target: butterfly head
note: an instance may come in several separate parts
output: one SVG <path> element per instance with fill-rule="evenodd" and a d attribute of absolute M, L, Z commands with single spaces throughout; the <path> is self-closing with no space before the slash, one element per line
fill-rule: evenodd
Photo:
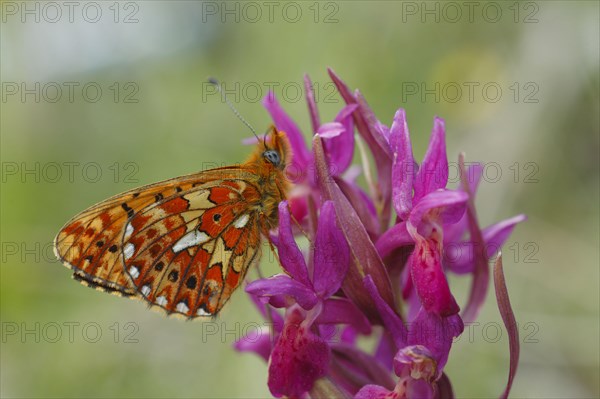
<path fill-rule="evenodd" d="M 271 126 L 270 130 L 265 136 L 263 141 L 260 145 L 261 158 L 265 166 L 273 167 L 276 169 L 283 170 L 290 161 L 291 155 L 291 151 L 289 142 L 285 133 L 276 129 L 275 126 Z"/>
<path fill-rule="evenodd" d="M 268 150 L 263 153 L 263 157 L 275 167 L 279 167 L 281 163 L 281 158 L 278 151 L 273 150 Z"/>

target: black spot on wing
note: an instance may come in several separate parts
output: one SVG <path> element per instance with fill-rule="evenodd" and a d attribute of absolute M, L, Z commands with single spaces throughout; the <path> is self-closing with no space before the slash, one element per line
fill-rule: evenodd
<path fill-rule="evenodd" d="M 197 280 L 196 276 L 190 276 L 186 282 L 186 285 L 188 289 L 195 289 L 197 284 Z"/>
<path fill-rule="evenodd" d="M 121 206 L 127 213 L 128 215 L 128 217 L 132 217 L 134 214 L 134 210 L 127 205 L 127 203 L 122 203 Z"/>
<path fill-rule="evenodd" d="M 179 275 L 178 271 L 174 270 L 170 272 L 168 276 L 169 281 L 173 282 L 173 283 L 177 281 L 179 276 Z"/>

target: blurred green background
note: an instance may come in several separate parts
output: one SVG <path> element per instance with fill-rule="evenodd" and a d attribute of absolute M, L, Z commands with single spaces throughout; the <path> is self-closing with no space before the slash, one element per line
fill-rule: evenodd
<path fill-rule="evenodd" d="M 519 398 L 590 398 L 599 396 L 599 6 L 597 1 L 499 2 L 383 2 L 350 1 L 274 3 L 167 1 L 44 3 L 3 1 L 0 45 L 2 90 L 1 115 L 1 316 L 2 326 L 0 392 L 1 397 L 268 397 L 266 365 L 258 357 L 234 352 L 230 344 L 245 331 L 256 330 L 263 322 L 243 292 L 238 292 L 215 322 L 184 322 L 147 311 L 141 303 L 103 294 L 76 284 L 52 254 L 51 240 L 71 216 L 96 202 L 126 189 L 203 169 L 242 161 L 250 150 L 239 142 L 250 134 L 204 82 L 209 75 L 220 78 L 233 103 L 260 132 L 271 123 L 259 100 L 270 86 L 309 137 L 309 122 L 305 103 L 299 92 L 304 72 L 313 78 L 323 121 L 331 120 L 342 105 L 325 74 L 329 65 L 353 88 L 360 88 L 381 121 L 389 125 L 396 108 L 405 107 L 417 159 L 424 154 L 434 114 L 446 118 L 449 160 L 465 150 L 468 160 L 486 161 L 486 177 L 477 200 L 483 225 L 524 212 L 530 220 L 517 228 L 504 249 L 506 277 L 521 335 L 521 360 L 512 395 Z M 478 324 L 469 327 L 454 347 L 446 370 L 459 398 L 497 397 L 504 387 L 508 368 L 507 334 L 497 335 L 501 322 L 492 290 Z M 469 281 L 452 277 L 453 290 L 463 303 Z M 276 273 L 277 267 L 265 256 L 263 273 Z"/>

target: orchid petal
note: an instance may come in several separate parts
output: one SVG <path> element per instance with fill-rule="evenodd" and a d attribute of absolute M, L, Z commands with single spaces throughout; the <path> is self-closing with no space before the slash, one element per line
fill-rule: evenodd
<path fill-rule="evenodd" d="M 494 282 L 498 307 L 505 326 L 508 332 L 510 356 L 510 364 L 508 380 L 504 391 L 500 398 L 504 399 L 508 398 L 518 366 L 520 350 L 518 326 L 511 306 L 503 271 L 502 256 L 499 254 L 494 266 Z"/>
<path fill-rule="evenodd" d="M 348 245 L 343 234 L 339 229 L 337 225 L 335 208 L 332 201 L 327 201 L 322 204 L 316 235 L 314 254 L 314 267 L 313 284 L 315 292 L 323 298 L 326 298 L 338 291 L 348 270 L 350 258 Z"/>
<path fill-rule="evenodd" d="M 462 274 L 473 273 L 475 269 L 475 265 L 474 261 L 477 249 L 472 242 L 467 241 L 465 242 L 447 244 L 444 259 L 444 263 L 453 273 Z M 493 225 L 489 226 L 482 230 L 482 234 L 485 245 L 485 252 L 487 259 L 490 259 L 494 254 L 498 252 L 510 235 L 518 223 L 525 221 L 527 219 L 525 215 L 518 215 L 508 219 L 504 220 Z"/>
<path fill-rule="evenodd" d="M 352 154 L 353 148 L 340 147 L 339 139 L 341 138 L 345 131 L 345 127 L 339 122 L 329 122 L 320 126 L 317 132 L 323 140 L 330 171 L 332 175 L 336 176 L 342 174 L 346 165 L 341 166 L 339 160 L 340 156 L 344 156 L 343 152 L 350 152 L 350 156 Z"/>
<path fill-rule="evenodd" d="M 380 130 L 374 128 L 377 121 L 373 113 L 359 93 L 359 95 L 353 94 L 345 82 L 343 82 L 331 68 L 328 68 L 329 75 L 336 86 L 341 96 L 348 105 L 359 103 L 359 108 L 353 114 L 355 122 L 359 131 L 377 158 L 377 155 L 385 155 L 391 162 L 392 155 L 386 139 Z M 362 103 L 358 101 L 358 97 L 362 98 Z"/>
<path fill-rule="evenodd" d="M 307 215 L 308 211 L 307 196 L 294 196 L 290 195 L 288 199 L 288 203 L 291 211 L 292 217 L 299 222 L 302 222 Z"/>
<path fill-rule="evenodd" d="M 248 332 L 248 334 L 238 340 L 234 344 L 234 349 L 240 352 L 251 352 L 255 353 L 266 361 L 268 361 L 272 347 L 272 338 L 268 327 L 264 326 L 264 328 Z"/>
<path fill-rule="evenodd" d="M 455 314 L 448 317 L 441 316 L 421 308 L 417 317 L 409 326 L 408 339 L 409 345 L 421 345 L 427 348 L 431 353 L 436 362 L 437 366 L 435 380 L 440 376 L 447 361 L 452 344 L 453 339 L 459 336 L 464 331 L 464 325 L 459 315 Z"/>
<path fill-rule="evenodd" d="M 313 130 L 313 134 L 316 132 L 321 124 L 320 121 L 318 110 L 315 99 L 312 81 L 310 79 L 308 75 L 304 75 L 304 80 L 305 94 L 311 119 L 311 125 Z"/>
<path fill-rule="evenodd" d="M 358 104 L 359 106 L 353 113 L 354 122 L 360 135 L 362 136 L 373 154 L 377 169 L 379 179 L 378 188 L 380 192 L 380 197 L 377 202 L 381 202 L 381 226 L 387 226 L 389 222 L 391 210 L 391 173 L 392 153 L 388 143 L 388 139 L 380 129 L 376 128 L 378 122 L 372 111 L 362 96 L 359 92 L 352 93 L 348 86 L 338 77 L 332 69 L 328 68 L 329 74 L 346 104 Z"/>
<path fill-rule="evenodd" d="M 448 243 L 460 240 L 468 228 L 468 217 L 465 213 L 461 219 L 457 222 L 444 227 L 444 243 L 449 242 Z M 469 187 L 469 188 L 466 192 L 475 197 L 475 195 L 483 173 L 483 165 L 480 163 L 473 163 L 468 167 L 467 172 L 466 181 Z M 466 191 L 463 186 L 466 182 L 461 181 L 458 188 L 459 191 Z"/>
<path fill-rule="evenodd" d="M 346 170 L 350 165 L 352 161 L 354 150 L 354 130 L 353 113 L 358 106 L 355 104 L 351 104 L 345 106 L 337 115 L 334 122 L 342 126 L 342 129 L 338 135 L 323 142 L 331 160 L 332 164 L 336 166 L 337 175 Z"/>
<path fill-rule="evenodd" d="M 344 173 L 342 177 L 345 180 L 352 183 L 356 183 L 357 178 L 361 175 L 362 171 L 362 170 L 361 166 L 357 165 L 351 165 Z"/>
<path fill-rule="evenodd" d="M 408 311 L 407 312 L 406 319 L 411 322 L 415 320 L 422 306 L 421 300 L 416 290 L 412 279 L 411 272 L 410 268 L 406 268 L 406 272 L 402 277 L 406 276 L 406 283 L 405 287 L 403 291 L 403 297 L 407 306 Z"/>
<path fill-rule="evenodd" d="M 434 126 L 432 131 L 428 148 L 420 168 L 416 176 L 414 188 L 414 202 L 418 201 L 427 194 L 441 188 L 445 188 L 448 180 L 448 162 L 446 153 L 445 134 L 445 124 L 443 119 L 436 117 L 434 121 Z"/>
<path fill-rule="evenodd" d="M 409 132 L 406 120 L 405 110 L 399 109 L 395 114 L 393 123 L 390 132 L 390 146 L 393 152 L 392 179 L 392 199 L 396 212 L 401 219 L 406 219 L 412 207 L 413 185 L 414 175 L 414 162 Z"/>
<path fill-rule="evenodd" d="M 341 135 L 344 131 L 344 127 L 341 123 L 337 122 L 327 122 L 329 123 L 322 124 L 319 128 L 316 133 L 317 133 L 324 139 L 332 139 Z"/>
<path fill-rule="evenodd" d="M 459 307 L 450 291 L 447 280 L 442 267 L 441 260 L 441 250 L 439 246 L 439 242 L 433 237 L 424 237 L 417 233 L 414 227 L 409 226 L 409 232 L 413 237 L 416 243 L 415 248 L 409 260 L 410 269 L 413 283 L 425 310 L 441 316 L 449 316 L 458 313 Z"/>
<path fill-rule="evenodd" d="M 375 127 L 385 139 L 389 142 L 390 136 L 390 129 L 389 127 L 378 120 L 376 120 L 375 125 Z"/>
<path fill-rule="evenodd" d="M 444 224 L 444 244 L 448 243 L 452 243 L 461 240 L 465 234 L 467 230 L 468 226 L 468 218 L 465 212 L 461 218 L 455 223 L 449 224 Z"/>
<path fill-rule="evenodd" d="M 309 392 L 309 398 L 323 398 L 342 399 L 348 397 L 348 392 L 344 391 L 337 383 L 327 376 L 328 377 L 323 377 L 315 381 L 313 388 Z"/>
<path fill-rule="evenodd" d="M 291 278 L 286 275 L 280 274 L 264 279 L 256 280 L 248 284 L 245 290 L 249 293 L 260 297 L 273 298 L 270 302 L 274 307 L 285 307 L 290 302 L 284 299 L 288 297 L 292 298 L 303 308 L 307 310 L 311 309 L 317 304 L 318 300 L 313 290 L 300 282 Z"/>
<path fill-rule="evenodd" d="M 460 183 L 459 188 L 461 190 L 470 192 L 473 196 L 476 193 L 484 171 L 484 167 L 480 162 L 476 162 L 469 165 L 466 171 L 466 179 L 462 179 Z M 468 190 L 464 190 L 464 180 L 466 180 L 468 185 Z"/>
<path fill-rule="evenodd" d="M 497 223 L 487 227 L 482 230 L 482 235 L 485 242 L 487 251 L 486 254 L 488 258 L 490 258 L 496 253 L 497 253 L 513 231 L 517 224 L 527 220 L 525 215 L 521 214 Z"/>
<path fill-rule="evenodd" d="M 363 387 L 354 398 L 363 399 L 369 398 L 380 399 L 433 399 L 435 394 L 432 385 L 425 381 L 420 379 L 413 379 L 409 377 L 399 381 L 393 391 L 390 391 L 382 387 L 370 384 Z"/>
<path fill-rule="evenodd" d="M 347 325 L 349 326 L 344 327 L 340 335 L 340 342 L 343 343 L 350 345 L 355 345 L 358 334 L 357 330 L 351 325 Z"/>
<path fill-rule="evenodd" d="M 421 379 L 409 379 L 407 382 L 406 393 L 406 397 L 412 399 L 434 399 L 435 393 L 433 385 Z"/>
<path fill-rule="evenodd" d="M 463 311 L 462 316 L 466 324 L 475 321 L 485 300 L 489 283 L 489 270 L 488 259 L 484 250 L 485 246 L 485 241 L 479 226 L 475 209 L 473 193 L 467 191 L 469 198 L 467 205 L 466 213 L 469 227 L 470 240 L 475 248 L 480 250 L 475 251 L 473 259 L 474 267 L 473 277 L 467 303 Z M 459 154 L 459 168 L 461 175 L 462 183 L 462 187 L 470 190 L 464 162 L 464 154 Z"/>
<path fill-rule="evenodd" d="M 382 259 L 383 259 L 390 255 L 393 251 L 403 246 L 413 245 L 415 242 L 407 230 L 407 222 L 400 222 L 392 227 L 383 234 L 380 237 L 376 243 L 377 250 Z"/>
<path fill-rule="evenodd" d="M 292 162 L 297 170 L 304 170 L 308 167 L 311 156 L 303 137 L 302 132 L 291 118 L 283 109 L 275 97 L 273 92 L 269 91 L 262 101 L 263 106 L 266 108 L 275 124 L 277 129 L 285 132 L 292 148 L 292 153 L 294 154 Z"/>
<path fill-rule="evenodd" d="M 383 330 L 376 349 L 374 355 L 377 360 L 388 369 L 392 369 L 394 353 L 396 352 L 396 345 L 392 336 L 387 330 Z"/>
<path fill-rule="evenodd" d="M 473 243 L 469 241 L 462 241 L 460 242 L 452 242 L 444 245 L 444 255 L 443 260 L 444 266 L 454 273 L 459 275 L 470 274 L 474 272 L 475 268 L 474 258 L 475 254 Z"/>
<path fill-rule="evenodd" d="M 276 311 L 268 311 L 265 304 L 260 297 L 252 294 L 248 294 L 250 297 L 253 303 L 259 311 L 263 317 L 271 320 L 273 326 L 273 330 L 278 333 L 283 329 L 284 320 L 282 316 Z"/>
<path fill-rule="evenodd" d="M 308 287 L 312 286 L 308 276 L 308 271 L 304 257 L 297 245 L 293 235 L 290 215 L 287 202 L 283 201 L 278 205 L 279 213 L 279 235 L 276 243 L 278 250 L 279 259 L 284 269 L 296 280 Z"/>
<path fill-rule="evenodd" d="M 335 181 L 338 185 L 343 194 L 348 200 L 356 212 L 370 236 L 375 237 L 378 235 L 379 231 L 379 223 L 378 223 L 376 210 L 370 197 L 355 183 L 339 177 L 334 177 Z"/>
<path fill-rule="evenodd" d="M 386 131 L 382 128 L 383 124 L 379 122 L 363 95 L 359 90 L 355 90 L 354 94 L 354 98 L 358 106 L 354 116 L 360 115 L 365 122 L 365 126 L 367 129 L 364 136 L 365 140 L 376 158 L 378 154 L 384 157 L 380 161 L 385 161 L 388 171 L 393 157 L 392 151 L 389 146 L 388 137 L 386 137 Z"/>
<path fill-rule="evenodd" d="M 388 141 L 390 137 L 385 137 L 385 132 L 377 128 L 378 121 L 365 99 L 360 92 L 356 89 L 355 97 L 359 107 L 356 112 L 363 114 L 363 118 L 367 123 L 368 128 L 375 140 L 375 144 L 370 148 L 372 152 L 377 170 L 378 180 L 376 184 L 378 191 L 376 201 L 380 210 L 380 222 L 381 226 L 388 226 L 391 218 L 392 182 L 391 178 L 393 155 Z"/>
<path fill-rule="evenodd" d="M 426 346 L 419 344 L 406 346 L 399 350 L 395 356 L 393 362 L 394 371 L 397 376 L 402 377 L 409 376 L 414 379 L 422 379 L 428 382 L 434 381 L 437 373 L 437 362 L 434 356 Z M 430 330 L 428 333 L 432 335 Z"/>
<path fill-rule="evenodd" d="M 330 165 L 330 169 L 334 175 L 339 175 L 348 168 L 353 158 L 354 146 L 354 126 L 352 118 L 352 112 L 357 108 L 357 104 L 351 104 L 344 107 L 339 113 L 334 122 L 324 124 L 319 128 L 318 133 L 322 137 Z"/>
<path fill-rule="evenodd" d="M 406 345 L 407 339 L 407 331 L 400 316 L 385 302 L 378 292 L 371 276 L 366 276 L 364 279 L 364 285 L 373 299 L 384 325 L 389 333 L 391 334 L 397 347 L 400 348 Z"/>
<path fill-rule="evenodd" d="M 369 384 L 362 387 L 358 393 L 354 397 L 354 399 L 389 399 L 400 398 L 395 393 L 384 388 L 378 385 Z"/>
<path fill-rule="evenodd" d="M 344 293 L 358 306 L 368 315 L 376 314 L 373 300 L 363 285 L 363 276 L 372 275 L 378 291 L 388 304 L 394 304 L 393 294 L 390 281 L 385 268 L 366 230 L 356 212 L 336 183 L 331 177 L 328 170 L 321 138 L 317 135 L 314 140 L 314 148 L 318 183 L 324 198 L 332 200 L 335 206 L 337 219 L 344 235 L 349 245 L 352 256 L 352 262 L 343 284 Z"/>
<path fill-rule="evenodd" d="M 451 224 L 460 220 L 465 212 L 466 204 L 469 198 L 467 194 L 461 191 L 447 190 L 439 190 L 427 194 L 419 202 L 415 204 L 413 209 L 410 214 L 409 219 L 410 224 L 417 228 L 421 224 L 427 215 L 438 224 Z"/>
<path fill-rule="evenodd" d="M 324 340 L 311 332 L 309 327 L 304 324 L 304 317 L 301 311 L 294 307 L 289 310 L 285 322 L 284 328 L 272 351 L 269 364 L 268 386 L 272 394 L 277 397 L 285 396 L 298 397 L 311 389 L 316 380 L 326 375 L 330 357 L 330 348 Z"/>
<path fill-rule="evenodd" d="M 442 375 L 436 382 L 436 392 L 435 399 L 455 399 L 455 395 L 450 381 L 448 377 L 444 372 Z"/>
<path fill-rule="evenodd" d="M 323 308 L 316 321 L 318 324 L 347 324 L 351 326 L 360 333 L 367 335 L 371 333 L 371 326 L 368 320 L 362 312 L 349 300 L 345 298 L 331 298 L 323 301 Z"/>
<path fill-rule="evenodd" d="M 340 374 L 342 378 L 335 378 L 340 381 L 349 392 L 356 393 L 364 384 L 373 383 L 391 389 L 394 387 L 395 383 L 388 368 L 384 367 L 375 357 L 353 346 L 345 344 L 338 344 L 332 343 L 331 347 L 334 360 L 331 370 L 333 375 Z"/>

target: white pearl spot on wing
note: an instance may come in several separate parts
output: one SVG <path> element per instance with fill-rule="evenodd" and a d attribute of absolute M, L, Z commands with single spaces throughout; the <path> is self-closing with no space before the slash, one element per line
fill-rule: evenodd
<path fill-rule="evenodd" d="M 244 227 L 247 223 L 249 220 L 249 215 L 247 214 L 245 214 L 240 217 L 234 222 L 234 227 L 239 229 Z"/>
<path fill-rule="evenodd" d="M 179 239 L 172 248 L 175 253 L 177 253 L 185 249 L 205 242 L 211 238 L 206 233 L 196 230 L 194 230 L 189 232 Z"/>
<path fill-rule="evenodd" d="M 199 316 L 211 316 L 211 314 L 201 307 L 199 309 L 198 307 L 197 314 Z"/>
<path fill-rule="evenodd" d="M 156 302 L 155 303 L 160 306 L 165 306 L 168 302 L 166 297 L 164 296 L 160 296 L 156 298 Z"/>
<path fill-rule="evenodd" d="M 140 274 L 139 270 L 137 267 L 133 266 L 131 266 L 128 271 L 130 276 L 134 279 L 138 277 Z"/>
<path fill-rule="evenodd" d="M 176 305 L 176 311 L 183 313 L 187 313 L 189 310 L 189 309 L 185 302 L 181 302 Z"/>
<path fill-rule="evenodd" d="M 149 285 L 145 285 L 143 286 L 142 286 L 140 291 L 142 294 L 143 295 L 147 297 L 151 291 L 151 289 Z"/>
<path fill-rule="evenodd" d="M 123 251 L 125 260 L 126 260 L 130 259 L 133 255 L 135 251 L 135 247 L 132 243 L 128 243 L 124 246 Z"/>
<path fill-rule="evenodd" d="M 125 231 L 124 240 L 126 240 L 131 236 L 134 231 L 134 229 L 130 222 L 128 223 L 127 223 Z"/>

